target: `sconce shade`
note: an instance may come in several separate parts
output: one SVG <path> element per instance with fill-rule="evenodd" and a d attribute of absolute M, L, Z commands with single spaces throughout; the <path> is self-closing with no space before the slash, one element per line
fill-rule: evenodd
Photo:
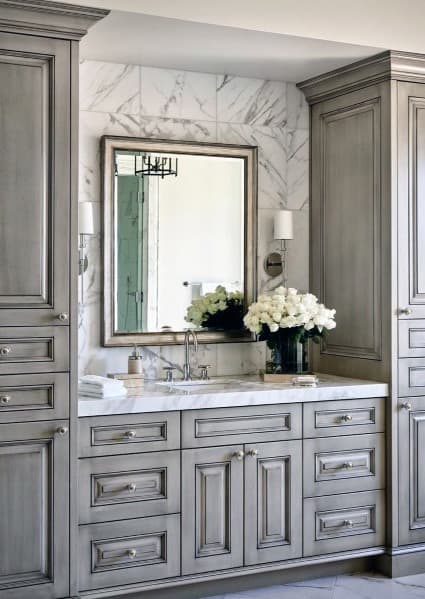
<path fill-rule="evenodd" d="M 94 235 L 94 229 L 93 206 L 93 202 L 80 202 L 79 205 L 78 217 L 79 221 L 79 234 L 88 235 Z"/>
<path fill-rule="evenodd" d="M 274 216 L 274 239 L 279 240 L 286 240 L 293 239 L 293 215 L 292 211 L 288 210 L 281 210 Z"/>

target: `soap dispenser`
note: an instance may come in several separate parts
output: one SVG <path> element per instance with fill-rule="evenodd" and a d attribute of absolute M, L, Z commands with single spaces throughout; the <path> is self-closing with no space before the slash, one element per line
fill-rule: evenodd
<path fill-rule="evenodd" d="M 143 374 L 142 361 L 143 357 L 136 344 L 134 345 L 133 352 L 129 355 L 128 362 L 128 374 Z"/>

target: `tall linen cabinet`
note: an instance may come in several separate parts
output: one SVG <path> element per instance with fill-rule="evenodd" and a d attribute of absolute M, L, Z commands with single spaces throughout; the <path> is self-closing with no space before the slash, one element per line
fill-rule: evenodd
<path fill-rule="evenodd" d="M 77 224 L 78 42 L 91 24 L 105 15 L 105 11 L 37 0 L 0 0 L 0 373 L 0 596 L 4 599 L 48 599 L 70 597 L 76 589 L 76 577 L 70 566 L 76 529 L 74 485 L 70 486 L 70 477 L 75 478 L 76 427 L 77 293 Z"/>
<path fill-rule="evenodd" d="M 387 553 L 382 566 L 395 576 L 425 570 L 425 56 L 389 51 L 299 84 L 311 106 L 311 289 L 327 306 L 336 308 L 338 326 L 314 353 L 313 367 L 319 371 L 384 381 L 391 383 L 391 401 L 388 406 L 388 492 Z"/>

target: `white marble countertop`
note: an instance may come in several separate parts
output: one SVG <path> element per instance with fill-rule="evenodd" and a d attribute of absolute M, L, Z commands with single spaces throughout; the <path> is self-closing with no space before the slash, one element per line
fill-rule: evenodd
<path fill-rule="evenodd" d="M 302 387 L 289 384 L 279 384 L 265 383 L 255 376 L 233 377 L 222 377 L 214 379 L 209 385 L 196 385 L 190 390 L 152 382 L 145 383 L 144 391 L 136 396 L 106 399 L 96 399 L 79 396 L 78 413 L 79 417 L 134 413 L 141 413 L 231 407 L 267 404 L 311 402 L 344 399 L 352 399 L 374 397 L 386 397 L 388 393 L 388 385 L 384 383 L 339 377 L 325 374 L 318 374 L 319 384 L 315 387 Z"/>

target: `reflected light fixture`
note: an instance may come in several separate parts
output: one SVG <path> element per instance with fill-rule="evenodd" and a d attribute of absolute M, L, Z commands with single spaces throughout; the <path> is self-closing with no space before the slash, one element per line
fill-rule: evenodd
<path fill-rule="evenodd" d="M 272 252 L 266 257 L 264 266 L 266 273 L 272 277 L 275 277 L 283 273 L 283 285 L 287 287 L 287 250 L 286 241 L 294 238 L 293 229 L 293 212 L 289 210 L 279 210 L 274 217 L 274 234 L 273 238 L 280 241 L 280 251 Z"/>
<path fill-rule="evenodd" d="M 167 176 L 173 175 L 177 177 L 178 173 L 178 158 L 174 158 L 165 156 L 153 156 L 144 154 L 141 158 L 141 164 L 137 165 L 137 156 L 135 156 L 135 174 L 140 177 L 147 176 L 157 176 L 163 178 Z"/>

